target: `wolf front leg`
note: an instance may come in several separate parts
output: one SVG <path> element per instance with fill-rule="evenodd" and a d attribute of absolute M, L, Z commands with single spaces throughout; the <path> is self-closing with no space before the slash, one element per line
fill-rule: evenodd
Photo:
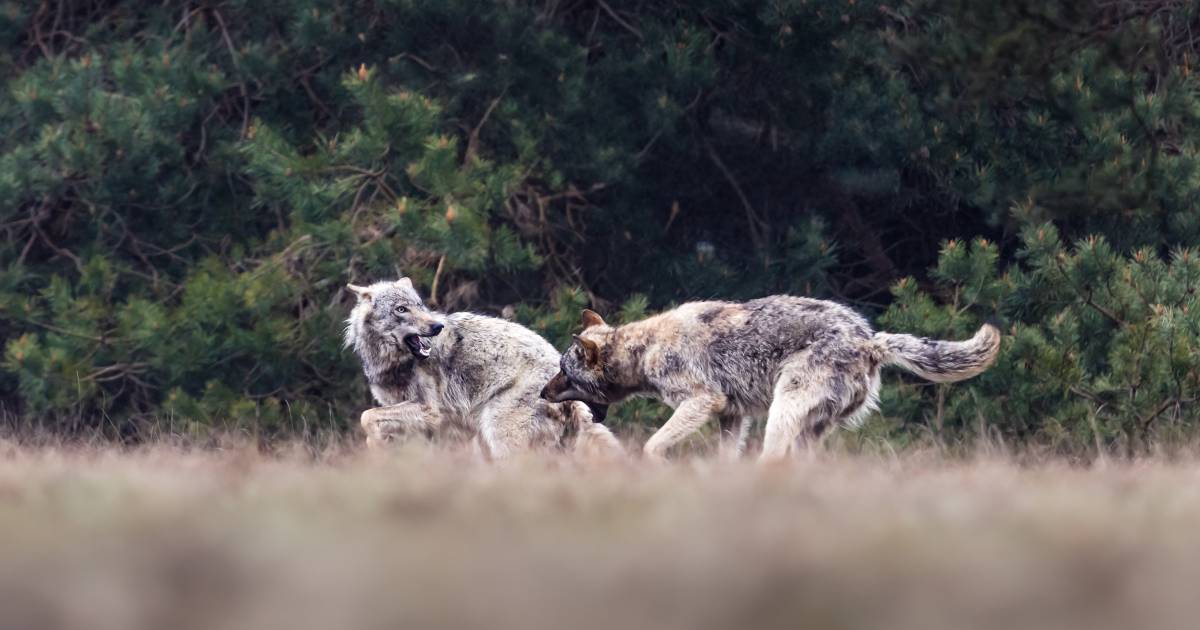
<path fill-rule="evenodd" d="M 366 434 L 366 446 L 371 449 L 376 449 L 398 439 L 420 434 L 427 436 L 431 435 L 441 423 L 441 416 L 434 407 L 415 402 L 404 402 L 399 404 L 369 409 L 362 413 L 360 422 Z"/>
<path fill-rule="evenodd" d="M 726 397 L 720 394 L 702 393 L 686 399 L 676 407 L 671 417 L 646 443 L 643 450 L 648 459 L 661 462 L 666 460 L 666 453 L 668 449 L 690 435 L 725 409 Z"/>

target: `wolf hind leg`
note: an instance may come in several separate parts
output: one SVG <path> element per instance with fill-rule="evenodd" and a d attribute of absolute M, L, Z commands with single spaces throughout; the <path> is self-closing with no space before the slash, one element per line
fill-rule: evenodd
<path fill-rule="evenodd" d="M 589 422 L 580 428 L 575 445 L 571 452 L 572 457 L 579 461 L 586 462 L 611 462 L 623 460 L 626 455 L 624 448 L 616 437 L 605 425 Z"/>
<path fill-rule="evenodd" d="M 835 430 L 841 427 L 855 429 L 877 408 L 880 383 L 878 367 L 873 364 L 865 363 L 858 366 L 845 366 L 831 375 L 824 384 L 827 396 L 822 409 L 828 412 L 817 417 L 811 417 L 794 440 L 792 453 L 801 457 L 811 459 L 817 456 L 825 439 Z"/>
<path fill-rule="evenodd" d="M 752 417 L 739 414 L 723 413 L 718 416 L 719 428 L 719 445 L 718 458 L 723 461 L 736 461 L 744 455 L 749 438 L 750 431 L 753 421 Z"/>
<path fill-rule="evenodd" d="M 802 460 L 813 460 L 817 458 L 825 439 L 831 434 L 831 428 L 835 426 L 831 416 L 823 413 L 820 418 L 813 420 L 810 414 L 810 420 L 793 441 L 789 454 Z"/>
<path fill-rule="evenodd" d="M 493 397 L 479 413 L 479 432 L 488 457 L 493 461 L 505 460 L 522 453 L 526 453 L 545 445 L 548 438 L 553 435 L 553 422 L 546 407 L 550 404 L 538 397 L 539 388 L 532 385 L 508 390 Z"/>
<path fill-rule="evenodd" d="M 804 362 L 794 361 L 782 368 L 775 385 L 764 436 L 763 450 L 759 462 L 773 462 L 785 459 L 801 440 L 806 445 L 812 442 L 829 428 L 833 419 L 830 374 L 824 371 L 815 371 Z"/>
<path fill-rule="evenodd" d="M 480 419 L 480 438 L 488 459 L 495 461 L 505 460 L 532 447 L 534 417 L 530 408 L 523 409 L 506 405 L 501 408 L 487 411 Z"/>

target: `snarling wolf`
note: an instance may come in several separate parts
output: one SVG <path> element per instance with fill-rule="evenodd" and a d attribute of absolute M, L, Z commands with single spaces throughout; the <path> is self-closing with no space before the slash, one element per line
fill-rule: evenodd
<path fill-rule="evenodd" d="M 558 366 L 558 352 L 541 337 L 516 323 L 472 313 L 444 314 L 427 309 L 408 277 L 392 282 L 379 282 L 366 287 L 348 285 L 358 300 L 346 323 L 345 342 L 360 358 L 372 395 L 380 406 L 363 412 L 360 420 L 372 448 L 402 436 L 468 432 L 489 458 L 498 459 L 532 449 L 559 447 L 576 453 L 617 455 L 622 447 L 604 425 L 595 423 L 587 405 L 580 402 L 550 402 L 539 398 L 538 391 Z"/>
<path fill-rule="evenodd" d="M 643 446 L 647 457 L 661 460 L 669 448 L 715 417 L 720 422 L 722 454 L 737 456 L 744 450 L 750 418 L 767 414 L 762 461 L 784 459 L 791 449 L 806 448 L 835 426 L 857 426 L 877 405 L 881 365 L 894 364 L 933 382 L 953 382 L 980 374 L 992 363 L 999 349 L 999 329 L 985 324 L 972 339 L 960 342 L 932 340 L 903 334 L 874 333 L 864 317 L 835 302 L 790 296 L 773 296 L 742 303 L 711 301 L 689 303 L 651 318 L 613 328 L 591 310 L 583 310 L 583 331 L 561 357 L 559 373 L 544 386 L 542 397 L 554 401 L 576 400 L 609 405 L 631 396 L 656 397 L 675 409 L 671 417 Z"/>

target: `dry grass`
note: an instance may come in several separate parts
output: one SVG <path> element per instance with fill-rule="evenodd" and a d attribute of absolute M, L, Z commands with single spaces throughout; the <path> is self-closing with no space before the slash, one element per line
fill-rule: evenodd
<path fill-rule="evenodd" d="M 380 459 L 343 449 L 264 456 L 251 449 L 196 451 L 164 446 L 135 450 L 6 447 L 0 442 L 0 616 L 3 627 L 135 630 L 157 628 L 642 628 L 696 630 L 711 628 L 1084 628 L 1193 627 L 1200 614 L 1195 591 L 1200 572 L 1200 462 L 1125 464 L 1089 470 L 1051 463 L 1020 467 L 1002 461 L 948 462 L 919 454 L 894 460 L 836 457 L 766 470 L 698 461 L 657 468 L 640 464 L 592 469 L 554 460 L 530 460 L 492 468 L 443 452 L 410 448 Z"/>

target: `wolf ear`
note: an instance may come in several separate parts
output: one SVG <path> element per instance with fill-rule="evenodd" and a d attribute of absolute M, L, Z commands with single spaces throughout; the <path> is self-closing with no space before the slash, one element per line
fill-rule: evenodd
<path fill-rule="evenodd" d="M 346 287 L 356 295 L 359 301 L 370 301 L 372 298 L 372 293 L 369 288 L 347 283 Z"/>
<path fill-rule="evenodd" d="M 573 336 L 576 343 L 578 343 L 582 350 L 585 363 L 590 367 L 596 367 L 600 362 L 600 348 L 596 342 L 588 339 L 583 338 L 578 335 Z"/>
<path fill-rule="evenodd" d="M 410 290 L 414 290 L 414 286 L 410 278 L 406 277 L 402 277 L 394 282 L 393 284 Z"/>
<path fill-rule="evenodd" d="M 585 330 L 594 326 L 603 326 L 605 323 L 601 316 L 597 313 L 588 309 L 583 309 L 581 319 L 584 330 Z"/>

